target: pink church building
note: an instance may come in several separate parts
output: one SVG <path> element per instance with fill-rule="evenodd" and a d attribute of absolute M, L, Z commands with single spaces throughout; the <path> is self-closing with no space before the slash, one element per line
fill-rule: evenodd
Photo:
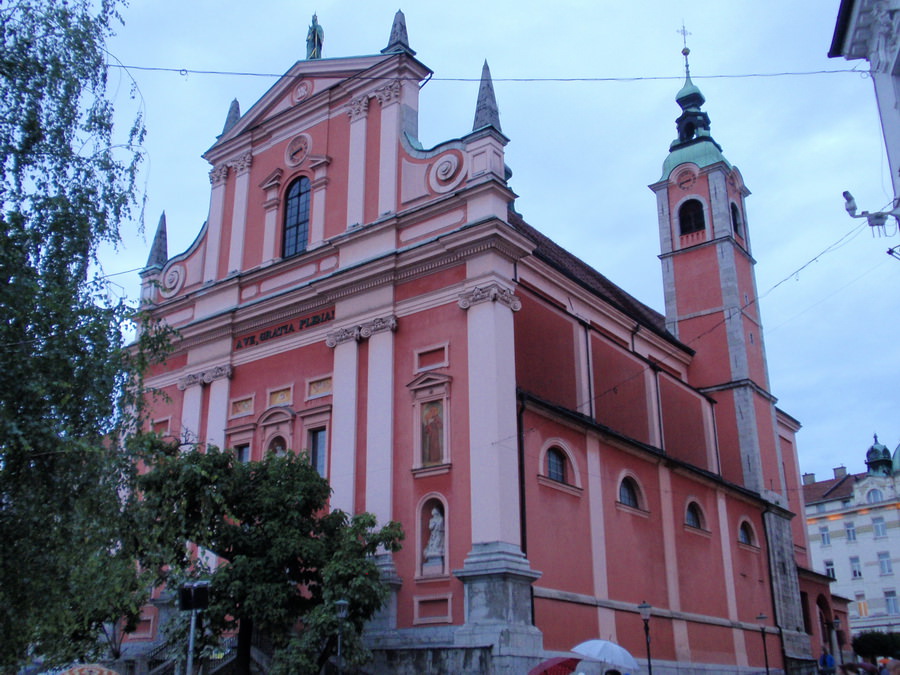
<path fill-rule="evenodd" d="M 524 673 L 540 661 L 590 638 L 614 640 L 645 662 L 645 635 L 638 605 L 649 603 L 654 673 L 812 673 L 822 645 L 834 646 L 836 607 L 825 576 L 810 571 L 795 436 L 800 424 L 776 406 L 769 384 L 757 299 L 744 180 L 712 137 L 702 95 L 688 76 L 676 100 L 682 111 L 660 176 L 650 187 L 657 199 L 666 315 L 642 304 L 531 225 L 516 211 L 490 73 L 485 65 L 471 133 L 426 149 L 418 142 L 419 84 L 432 73 L 411 50 L 403 17 L 398 11 L 386 48 L 373 55 L 324 59 L 315 48 L 242 115 L 233 104 L 223 132 L 205 155 L 211 166 L 209 218 L 188 250 L 169 258 L 162 224 L 143 275 L 142 305 L 181 333 L 173 355 L 148 381 L 168 396 L 153 408 L 152 427 L 163 434 L 234 449 L 247 461 L 272 451 L 305 450 L 333 488 L 332 507 L 402 522 L 408 537 L 401 552 L 379 559 L 393 594 L 367 633 L 377 672 Z M 149 609 L 147 639 L 153 639 L 155 615 Z"/>

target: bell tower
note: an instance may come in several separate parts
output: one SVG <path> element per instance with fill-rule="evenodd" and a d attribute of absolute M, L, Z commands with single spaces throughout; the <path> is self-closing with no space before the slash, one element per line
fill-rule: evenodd
<path fill-rule="evenodd" d="M 657 197 L 667 328 L 683 342 L 697 351 L 690 367 L 689 382 L 717 401 L 716 417 L 720 441 L 720 470 L 724 478 L 758 492 L 771 491 L 784 496 L 786 487 L 776 444 L 773 397 L 768 393 L 769 386 L 749 232 L 744 201 L 749 194 L 738 169 L 732 166 L 711 134 L 709 115 L 701 109 L 706 100 L 698 87 L 692 82 L 688 62 L 689 49 L 684 48 L 686 80 L 675 99 L 682 111 L 676 122 L 678 137 L 671 143 L 660 180 L 651 186 Z"/>
<path fill-rule="evenodd" d="M 788 506 L 788 488 L 777 425 L 776 400 L 770 393 L 767 369 L 745 198 L 750 194 L 738 169 L 730 164 L 711 135 L 709 115 L 701 109 L 706 100 L 691 79 L 688 62 L 689 48 L 684 48 L 686 79 L 675 99 L 682 111 L 676 121 L 677 137 L 671 144 L 660 179 L 650 187 L 657 197 L 667 329 L 695 351 L 688 373 L 689 383 L 714 400 L 720 476 L 759 494 L 770 504 L 763 515 L 777 621 L 787 662 L 806 663 L 812 658 L 808 636 L 802 631 L 803 622 Z"/>

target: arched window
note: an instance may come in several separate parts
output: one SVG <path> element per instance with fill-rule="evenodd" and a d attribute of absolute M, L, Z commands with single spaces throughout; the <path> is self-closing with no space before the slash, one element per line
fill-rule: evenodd
<path fill-rule="evenodd" d="M 565 453 L 559 448 L 553 447 L 548 450 L 546 454 L 547 460 L 546 474 L 548 478 L 563 483 L 567 483 L 567 463 Z"/>
<path fill-rule="evenodd" d="M 286 195 L 284 218 L 283 245 L 283 257 L 287 258 L 306 251 L 309 226 L 310 198 L 310 180 L 305 177 L 300 177 L 289 185 Z"/>
<path fill-rule="evenodd" d="M 680 227 L 680 234 L 685 235 L 704 230 L 705 226 L 702 203 L 699 200 L 691 199 L 684 202 L 679 208 L 678 215 Z"/>
<path fill-rule="evenodd" d="M 753 530 L 751 526 L 748 522 L 744 521 L 740 525 L 738 533 L 738 541 L 743 544 L 751 546 L 755 546 L 755 539 Z"/>
<path fill-rule="evenodd" d="M 737 205 L 732 202 L 731 205 L 731 216 L 733 231 L 734 234 L 738 236 L 742 236 L 741 225 L 741 221 L 740 212 Z"/>
<path fill-rule="evenodd" d="M 867 493 L 866 498 L 867 503 L 874 503 L 882 501 L 883 497 L 881 490 L 877 489 L 872 489 Z"/>
<path fill-rule="evenodd" d="M 640 508 L 639 495 L 639 489 L 633 478 L 627 477 L 622 480 L 619 489 L 619 502 L 624 505 L 635 508 Z"/>
<path fill-rule="evenodd" d="M 698 529 L 703 529 L 703 516 L 702 511 L 696 502 L 691 502 L 686 509 L 685 520 L 686 525 Z"/>

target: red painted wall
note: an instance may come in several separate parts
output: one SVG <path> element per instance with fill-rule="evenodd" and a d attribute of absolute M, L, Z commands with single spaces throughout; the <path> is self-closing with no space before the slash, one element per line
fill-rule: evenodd
<path fill-rule="evenodd" d="M 645 372 L 648 367 L 646 363 L 625 351 L 622 347 L 601 336 L 593 334 L 591 341 L 595 411 L 597 421 L 630 437 L 649 444 L 651 439 L 649 425 L 648 404 L 649 394 L 646 387 Z"/>
<path fill-rule="evenodd" d="M 522 309 L 514 314 L 515 330 L 516 380 L 521 388 L 572 410 L 578 407 L 575 378 L 574 323 L 560 311 L 539 300 L 523 289 L 519 296 L 522 302 Z"/>

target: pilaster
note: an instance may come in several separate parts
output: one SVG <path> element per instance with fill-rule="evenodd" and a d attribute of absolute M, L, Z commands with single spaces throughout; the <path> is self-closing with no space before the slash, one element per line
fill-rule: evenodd
<path fill-rule="evenodd" d="M 351 99 L 347 110 L 350 120 L 350 129 L 347 198 L 347 229 L 364 223 L 366 144 L 366 130 L 369 100 L 369 96 L 365 94 Z"/>
<path fill-rule="evenodd" d="M 210 206 L 208 219 L 206 249 L 203 267 L 203 282 L 207 283 L 216 280 L 220 252 L 223 223 L 225 194 L 225 188 L 229 169 L 227 165 L 223 164 L 211 170 L 209 174 L 211 186 Z"/>
<path fill-rule="evenodd" d="M 332 429 L 331 462 L 329 478 L 332 489 L 331 505 L 333 509 L 340 509 L 350 514 L 355 513 L 355 479 L 357 412 L 357 377 L 359 357 L 356 331 L 348 331 L 344 329 L 329 335 L 328 345 L 334 347 Z"/>
<path fill-rule="evenodd" d="M 521 301 L 509 290 L 494 282 L 461 294 L 458 305 L 467 312 L 469 404 L 469 433 L 472 536 L 475 543 L 505 542 L 520 546 L 515 372 L 513 312 L 521 307 Z"/>
<path fill-rule="evenodd" d="M 235 184 L 235 192 L 232 216 L 230 244 L 229 248 L 228 269 L 229 274 L 241 271 L 249 193 L 250 168 L 252 164 L 252 154 L 248 151 L 227 165 L 234 170 L 236 175 Z"/>
<path fill-rule="evenodd" d="M 378 206 L 378 215 L 382 216 L 394 212 L 396 208 L 397 193 L 399 138 L 401 122 L 401 80 L 395 80 L 375 90 L 375 95 L 382 108 L 380 134 L 380 160 Z"/>
<path fill-rule="evenodd" d="M 394 341 L 393 331 L 396 327 L 396 319 L 392 316 L 390 321 L 379 323 L 370 327 L 367 389 L 366 498 L 366 510 L 374 514 L 380 527 L 392 519 L 393 469 L 393 430 L 394 416 L 393 405 Z"/>

